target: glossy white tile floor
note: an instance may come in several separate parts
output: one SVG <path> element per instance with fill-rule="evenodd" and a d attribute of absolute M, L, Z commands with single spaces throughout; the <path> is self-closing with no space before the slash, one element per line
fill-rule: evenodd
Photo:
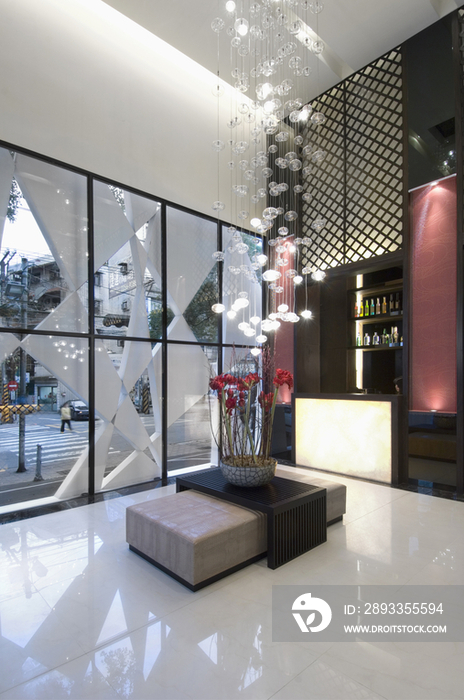
<path fill-rule="evenodd" d="M 275 571 L 267 569 L 265 559 L 195 594 L 129 551 L 125 541 L 125 508 L 132 503 L 158 498 L 174 491 L 172 486 L 0 527 L 0 700 L 75 698 L 130 698 L 136 700 L 267 698 L 278 700 L 381 699 L 451 700 L 464 697 L 464 643 L 316 643 L 274 644 L 271 640 L 271 586 L 279 583 L 374 584 L 464 584 L 464 504 L 347 479 L 348 501 L 346 520 L 329 528 L 327 543 Z"/>

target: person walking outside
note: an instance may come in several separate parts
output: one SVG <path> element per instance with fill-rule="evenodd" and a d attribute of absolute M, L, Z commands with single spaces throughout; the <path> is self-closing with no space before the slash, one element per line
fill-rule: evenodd
<path fill-rule="evenodd" d="M 61 432 L 63 433 L 65 428 L 65 424 L 69 425 L 68 426 L 69 430 L 72 430 L 71 423 L 71 409 L 67 401 L 66 403 L 62 405 L 60 415 L 61 413 Z"/>

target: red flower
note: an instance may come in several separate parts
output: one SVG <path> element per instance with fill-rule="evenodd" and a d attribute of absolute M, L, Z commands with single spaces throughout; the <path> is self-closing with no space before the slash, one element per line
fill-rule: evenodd
<path fill-rule="evenodd" d="M 293 375 L 289 371 L 281 369 L 277 369 L 276 374 L 272 383 L 276 386 L 282 386 L 286 383 L 290 390 L 293 386 Z"/>
<path fill-rule="evenodd" d="M 220 392 L 223 389 L 224 385 L 222 374 L 211 379 L 209 385 L 211 390 Z"/>
<path fill-rule="evenodd" d="M 236 407 L 237 401 L 235 397 L 232 396 L 227 399 L 225 403 L 226 407 L 226 410 L 230 415 L 232 412 Z"/>
<path fill-rule="evenodd" d="M 271 411 L 273 400 L 273 396 L 274 396 L 272 392 L 267 394 L 265 394 L 262 390 L 260 394 L 258 397 L 258 401 L 262 408 L 265 413 L 269 413 Z"/>
<path fill-rule="evenodd" d="M 249 389 L 251 388 L 260 382 L 261 378 L 259 377 L 258 373 L 249 373 L 242 381 L 246 388 Z"/>

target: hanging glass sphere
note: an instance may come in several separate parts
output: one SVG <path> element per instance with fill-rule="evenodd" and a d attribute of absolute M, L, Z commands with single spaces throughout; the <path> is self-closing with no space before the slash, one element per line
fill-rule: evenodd
<path fill-rule="evenodd" d="M 238 329 L 242 331 L 245 331 L 248 327 L 249 329 L 249 324 L 246 322 L 243 321 L 238 324 Z"/>
<path fill-rule="evenodd" d="M 306 236 L 302 238 L 302 241 L 303 245 L 308 246 L 312 243 L 312 239 L 310 237 Z"/>
<path fill-rule="evenodd" d="M 281 325 L 281 323 L 277 320 L 273 321 L 271 321 L 272 326 L 271 330 L 278 330 L 278 329 Z"/>
<path fill-rule="evenodd" d="M 300 112 L 299 110 L 295 110 L 291 112 L 289 116 L 289 121 L 293 123 L 297 123 L 299 120 L 300 116 Z"/>
<path fill-rule="evenodd" d="M 235 168 L 235 164 L 236 165 L 234 161 L 229 161 L 227 165 L 228 165 L 229 169 L 231 169 L 231 170 Z"/>
<path fill-rule="evenodd" d="M 268 149 L 268 152 L 271 153 L 276 153 L 278 151 L 278 147 L 274 144 L 271 144 Z"/>
<path fill-rule="evenodd" d="M 298 237 L 294 239 L 294 244 L 299 245 L 301 245 L 303 241 L 303 239 L 299 237 Z"/>
<path fill-rule="evenodd" d="M 310 166 L 308 167 L 303 168 L 302 172 L 302 176 L 305 178 L 309 177 L 310 176 L 312 172 L 312 168 Z"/>
<path fill-rule="evenodd" d="M 256 341 L 261 344 L 266 342 L 268 337 L 263 334 L 260 335 L 256 336 Z"/>
<path fill-rule="evenodd" d="M 267 178 L 273 175 L 273 170 L 272 169 L 267 167 L 262 170 L 262 173 L 263 177 Z"/>
<path fill-rule="evenodd" d="M 326 118 L 324 114 L 320 112 L 316 112 L 312 114 L 311 118 L 311 122 L 316 125 L 321 125 L 325 123 L 326 122 Z"/>
<path fill-rule="evenodd" d="M 224 86 L 219 83 L 216 83 L 211 89 L 212 95 L 218 98 L 221 97 L 224 93 Z"/>
<path fill-rule="evenodd" d="M 292 312 L 288 312 L 290 313 L 287 313 L 285 319 L 287 322 L 296 323 L 300 320 L 298 315 Z"/>
<path fill-rule="evenodd" d="M 256 194 L 251 196 L 251 201 L 253 204 L 257 204 L 259 201 L 260 197 Z"/>
<path fill-rule="evenodd" d="M 255 121 L 255 115 L 251 113 L 247 113 L 249 114 L 244 115 L 244 119 L 246 123 L 251 123 Z"/>
<path fill-rule="evenodd" d="M 236 248 L 237 252 L 242 255 L 248 252 L 249 248 L 245 243 L 239 243 Z"/>
<path fill-rule="evenodd" d="M 307 275 L 311 273 L 312 273 L 313 270 L 311 266 L 307 266 L 302 269 L 302 273 L 303 275 Z"/>
<path fill-rule="evenodd" d="M 220 18 L 215 18 L 211 23 L 211 27 L 214 32 L 218 33 L 222 31 L 225 27 L 225 22 Z"/>
<path fill-rule="evenodd" d="M 230 13 L 234 12 L 236 5 L 234 1 L 235 0 L 228 0 L 226 3 L 225 7 L 226 11 Z"/>
<path fill-rule="evenodd" d="M 318 218 L 312 222 L 311 227 L 314 230 L 318 233 L 324 228 L 326 224 L 326 220 L 322 218 Z"/>
<path fill-rule="evenodd" d="M 298 159 L 295 158 L 289 162 L 289 166 L 288 166 L 291 171 L 297 171 L 301 169 L 302 167 L 302 162 Z"/>
<path fill-rule="evenodd" d="M 288 163 L 286 159 L 284 158 L 278 157 L 280 158 L 276 158 L 275 163 L 280 169 L 284 169 L 288 167 Z"/>
<path fill-rule="evenodd" d="M 278 311 L 282 313 L 283 313 L 287 312 L 289 308 L 287 304 L 280 304 L 278 307 Z"/>
<path fill-rule="evenodd" d="M 287 250 L 286 246 L 282 245 L 277 245 L 275 249 L 278 254 L 282 254 L 286 252 Z"/>
<path fill-rule="evenodd" d="M 232 225 L 227 228 L 227 232 L 233 236 L 233 235 L 237 233 L 237 230 L 236 226 Z"/>
<path fill-rule="evenodd" d="M 262 321 L 261 326 L 262 331 L 271 331 L 273 328 L 273 321 L 269 319 L 266 319 Z"/>
<path fill-rule="evenodd" d="M 284 267 L 289 264 L 289 261 L 287 259 L 283 258 L 278 258 L 276 261 L 276 265 L 280 267 Z"/>
<path fill-rule="evenodd" d="M 274 134 L 278 131 L 278 127 L 279 123 L 275 115 L 271 115 L 264 120 L 263 127 L 265 134 L 270 135 Z"/>
<path fill-rule="evenodd" d="M 294 138 L 294 144 L 298 146 L 301 146 L 303 143 L 303 137 L 300 135 L 299 135 Z"/>
<path fill-rule="evenodd" d="M 308 66 L 305 66 L 302 70 L 303 77 L 304 76 L 309 78 L 312 73 L 312 68 Z"/>
<path fill-rule="evenodd" d="M 248 194 L 249 190 L 248 186 L 244 185 L 234 185 L 232 189 L 238 197 L 244 197 Z"/>
<path fill-rule="evenodd" d="M 245 210 L 241 210 L 237 215 L 239 219 L 244 220 L 246 220 L 249 216 L 249 212 Z M 238 247 L 237 245 L 237 249 L 238 251 Z"/>
<path fill-rule="evenodd" d="M 241 39 L 238 37 L 233 37 L 231 40 L 231 46 L 234 48 L 238 48 L 241 44 Z"/>
<path fill-rule="evenodd" d="M 318 149 L 313 153 L 312 158 L 312 162 L 319 164 L 324 160 L 326 156 L 326 152 L 320 149 Z"/>
<path fill-rule="evenodd" d="M 271 269 L 266 271 L 262 274 L 263 280 L 271 282 L 280 279 L 282 275 L 281 275 L 280 271 Z"/>
<path fill-rule="evenodd" d="M 270 187 L 269 193 L 271 196 L 276 197 L 280 195 L 280 191 L 278 187 L 272 187 L 271 189 Z"/>
<path fill-rule="evenodd" d="M 223 202 L 219 201 L 215 201 L 212 206 L 212 209 L 215 211 L 221 211 L 225 209 L 225 205 Z"/>
<path fill-rule="evenodd" d="M 291 69 L 293 69 L 298 68 L 302 62 L 302 59 L 298 56 L 293 56 L 289 59 L 288 64 Z"/>
<path fill-rule="evenodd" d="M 289 232 L 289 229 L 286 227 L 280 227 L 278 230 L 278 234 L 281 236 L 287 236 Z"/>
<path fill-rule="evenodd" d="M 314 41 L 311 48 L 312 52 L 316 55 L 320 55 L 324 50 L 324 44 L 323 42 L 318 40 L 319 41 Z"/>
<path fill-rule="evenodd" d="M 248 180 L 252 180 L 253 179 L 255 175 L 253 170 L 246 170 L 244 173 L 244 178 Z"/>
<path fill-rule="evenodd" d="M 326 273 L 324 271 L 320 270 L 314 270 L 316 271 L 312 272 L 311 276 L 314 281 L 322 281 L 326 277 Z"/>
<path fill-rule="evenodd" d="M 234 22 L 234 27 L 236 31 L 240 36 L 244 36 L 248 33 L 249 25 L 248 21 L 244 18 L 239 18 Z"/>
<path fill-rule="evenodd" d="M 227 317 L 232 320 L 235 318 L 236 318 L 237 312 L 232 309 L 230 309 L 227 313 Z"/>
<path fill-rule="evenodd" d="M 249 146 L 248 142 L 244 141 L 238 141 L 235 145 L 232 150 L 233 150 L 234 154 L 239 155 L 247 151 L 249 147 Z"/>
<path fill-rule="evenodd" d="M 260 253 L 262 254 L 255 254 L 254 258 L 253 259 L 261 266 L 265 265 L 268 259 L 268 256 L 264 254 Z"/>
<path fill-rule="evenodd" d="M 245 336 L 250 337 L 252 337 L 256 335 L 256 332 L 254 328 L 248 327 L 243 331 Z"/>
<path fill-rule="evenodd" d="M 268 240 L 268 246 L 273 247 L 274 247 L 278 244 L 278 240 L 276 239 L 272 239 Z"/>
<path fill-rule="evenodd" d="M 286 152 L 285 158 L 288 163 L 290 163 L 290 162 L 298 157 L 296 152 L 291 151 L 287 153 Z"/>
<path fill-rule="evenodd" d="M 284 212 L 284 208 L 282 207 L 278 207 L 277 210 L 279 215 L 282 215 Z"/>
<path fill-rule="evenodd" d="M 276 142 L 283 142 L 287 141 L 289 136 L 288 132 L 284 131 L 280 131 L 282 132 L 277 133 L 275 137 Z"/>
<path fill-rule="evenodd" d="M 276 284 L 274 287 L 274 291 L 276 294 L 280 294 L 284 292 L 284 287 Z"/>
<path fill-rule="evenodd" d="M 241 271 L 240 272 L 240 268 L 233 266 L 229 266 L 228 269 L 231 274 L 235 275 L 239 275 Z"/>
<path fill-rule="evenodd" d="M 289 221 L 293 221 L 297 219 L 298 218 L 298 214 L 297 212 L 293 210 L 290 210 L 286 212 L 284 216 L 285 220 Z"/>
<path fill-rule="evenodd" d="M 250 353 L 255 357 L 261 354 L 261 350 L 259 348 L 255 347 L 250 350 Z"/>
<path fill-rule="evenodd" d="M 310 202 L 312 198 L 312 194 L 309 192 L 305 192 L 302 196 L 302 200 L 306 203 L 308 203 Z"/>
<path fill-rule="evenodd" d="M 276 208 L 272 207 L 265 208 L 262 215 L 264 219 L 274 219 L 278 216 L 278 212 Z"/>
<path fill-rule="evenodd" d="M 307 319 L 311 318 L 312 317 L 312 313 L 310 310 L 306 309 L 304 309 L 300 314 L 302 318 Z"/>
<path fill-rule="evenodd" d="M 261 319 L 259 316 L 252 316 L 250 319 L 250 323 L 254 324 L 252 325 L 258 325 L 256 324 L 260 323 Z"/>
<path fill-rule="evenodd" d="M 224 252 L 220 251 L 217 251 L 212 254 L 213 259 L 214 259 L 219 262 L 224 260 L 225 259 L 225 255 Z"/>
<path fill-rule="evenodd" d="M 220 303 L 213 304 L 211 308 L 214 313 L 221 313 L 225 310 L 225 306 L 224 305 Z"/>
<path fill-rule="evenodd" d="M 288 269 L 285 273 L 285 277 L 289 279 L 293 279 L 298 274 L 296 269 Z"/>
<path fill-rule="evenodd" d="M 295 185 L 293 188 L 294 193 L 297 194 L 301 193 L 303 190 L 304 189 L 302 185 Z"/>
<path fill-rule="evenodd" d="M 313 14 L 317 14 L 321 12 L 323 10 L 324 4 L 323 0 L 312 0 L 309 5 L 310 9 Z"/>
<path fill-rule="evenodd" d="M 297 285 L 301 284 L 303 281 L 303 277 L 299 275 L 295 275 L 293 279 L 294 284 Z"/>
<path fill-rule="evenodd" d="M 213 150 L 218 152 L 222 151 L 225 147 L 225 145 L 223 141 L 221 140 L 216 140 L 212 142 L 212 146 Z"/>

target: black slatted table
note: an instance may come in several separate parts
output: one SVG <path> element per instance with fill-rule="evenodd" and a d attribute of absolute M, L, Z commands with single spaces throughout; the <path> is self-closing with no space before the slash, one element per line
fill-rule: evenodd
<path fill-rule="evenodd" d="M 236 504 L 247 508 L 265 513 L 267 517 L 268 568 L 275 569 L 326 541 L 327 537 L 326 510 L 326 489 L 300 482 L 275 476 L 270 483 L 264 486 L 247 488 L 239 487 L 230 484 L 223 478 L 220 468 L 212 468 L 176 478 L 176 492 L 192 489 Z"/>

